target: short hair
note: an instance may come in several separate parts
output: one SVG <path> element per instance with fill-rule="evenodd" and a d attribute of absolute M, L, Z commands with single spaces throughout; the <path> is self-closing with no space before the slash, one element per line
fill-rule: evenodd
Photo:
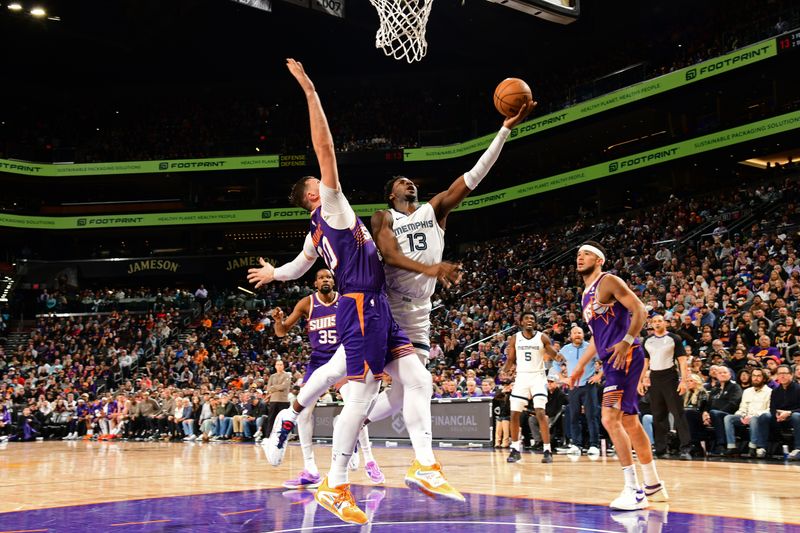
<path fill-rule="evenodd" d="M 332 278 L 333 277 L 334 277 L 333 271 L 326 267 L 322 268 L 321 268 L 316 272 L 315 276 L 315 280 L 322 272 L 329 272 Z"/>
<path fill-rule="evenodd" d="M 785 369 L 790 373 L 792 373 L 792 370 L 790 366 L 786 364 L 780 364 L 777 368 L 778 369 L 776 370 Z"/>
<path fill-rule="evenodd" d="M 530 315 L 536 322 L 537 318 L 534 312 L 530 311 L 525 311 L 521 314 L 520 319 L 521 322 L 524 318 L 524 317 Z"/>
<path fill-rule="evenodd" d="M 583 242 L 583 245 L 587 245 L 592 246 L 598 249 L 602 252 L 605 257 L 605 260 L 608 261 L 608 254 L 605 248 L 599 243 L 595 241 L 591 240 Z"/>
<path fill-rule="evenodd" d="M 312 179 L 316 179 L 312 176 L 305 176 L 296 181 L 292 188 L 289 197 L 290 204 L 310 211 L 310 205 L 307 200 L 305 195 L 307 182 Z"/>
<path fill-rule="evenodd" d="M 406 177 L 401 175 L 397 175 L 392 177 L 385 183 L 384 190 L 384 198 L 387 203 L 389 207 L 393 207 L 390 197 L 393 191 L 393 187 L 396 182 L 397 181 Z"/>

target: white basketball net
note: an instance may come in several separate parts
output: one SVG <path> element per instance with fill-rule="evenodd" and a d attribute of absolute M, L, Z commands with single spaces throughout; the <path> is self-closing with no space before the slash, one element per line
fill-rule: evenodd
<path fill-rule="evenodd" d="M 380 26 L 376 36 L 376 48 L 381 48 L 385 54 L 398 60 L 406 59 L 409 64 L 421 60 L 427 53 L 427 43 L 425 39 L 426 26 L 434 0 L 370 0 L 371 4 L 377 9 L 380 20 Z"/>

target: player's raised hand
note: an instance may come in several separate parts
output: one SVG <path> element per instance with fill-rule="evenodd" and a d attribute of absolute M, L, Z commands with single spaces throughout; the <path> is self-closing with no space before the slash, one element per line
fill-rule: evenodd
<path fill-rule="evenodd" d="M 247 278 L 249 283 L 254 283 L 256 289 L 273 281 L 275 267 L 260 257 L 258 262 L 263 266 L 260 268 L 253 268 L 249 269 Z"/>
<path fill-rule="evenodd" d="M 302 64 L 299 62 L 291 58 L 287 58 L 287 66 L 290 72 L 296 79 L 306 93 L 315 92 L 315 87 L 313 83 L 305 72 Z"/>
<path fill-rule="evenodd" d="M 507 128 L 511 129 L 523 121 L 535 108 L 539 103 L 535 101 L 531 101 L 521 107 L 517 114 L 504 120 L 503 126 Z"/>

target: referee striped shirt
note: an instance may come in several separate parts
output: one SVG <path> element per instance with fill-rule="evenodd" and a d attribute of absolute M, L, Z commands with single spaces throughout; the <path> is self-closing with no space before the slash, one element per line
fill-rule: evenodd
<path fill-rule="evenodd" d="M 643 344 L 645 355 L 650 361 L 649 368 L 653 371 L 667 370 L 676 366 L 676 359 L 686 355 L 684 347 L 681 338 L 674 333 L 668 332 L 661 336 L 653 335 L 646 338 Z"/>

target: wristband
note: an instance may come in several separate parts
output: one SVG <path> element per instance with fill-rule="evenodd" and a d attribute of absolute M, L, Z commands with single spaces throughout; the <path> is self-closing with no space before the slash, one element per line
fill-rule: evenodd
<path fill-rule="evenodd" d="M 626 334 L 624 338 L 622 340 L 630 345 L 631 345 L 634 343 L 635 339 L 632 335 L 628 334 Z"/>

